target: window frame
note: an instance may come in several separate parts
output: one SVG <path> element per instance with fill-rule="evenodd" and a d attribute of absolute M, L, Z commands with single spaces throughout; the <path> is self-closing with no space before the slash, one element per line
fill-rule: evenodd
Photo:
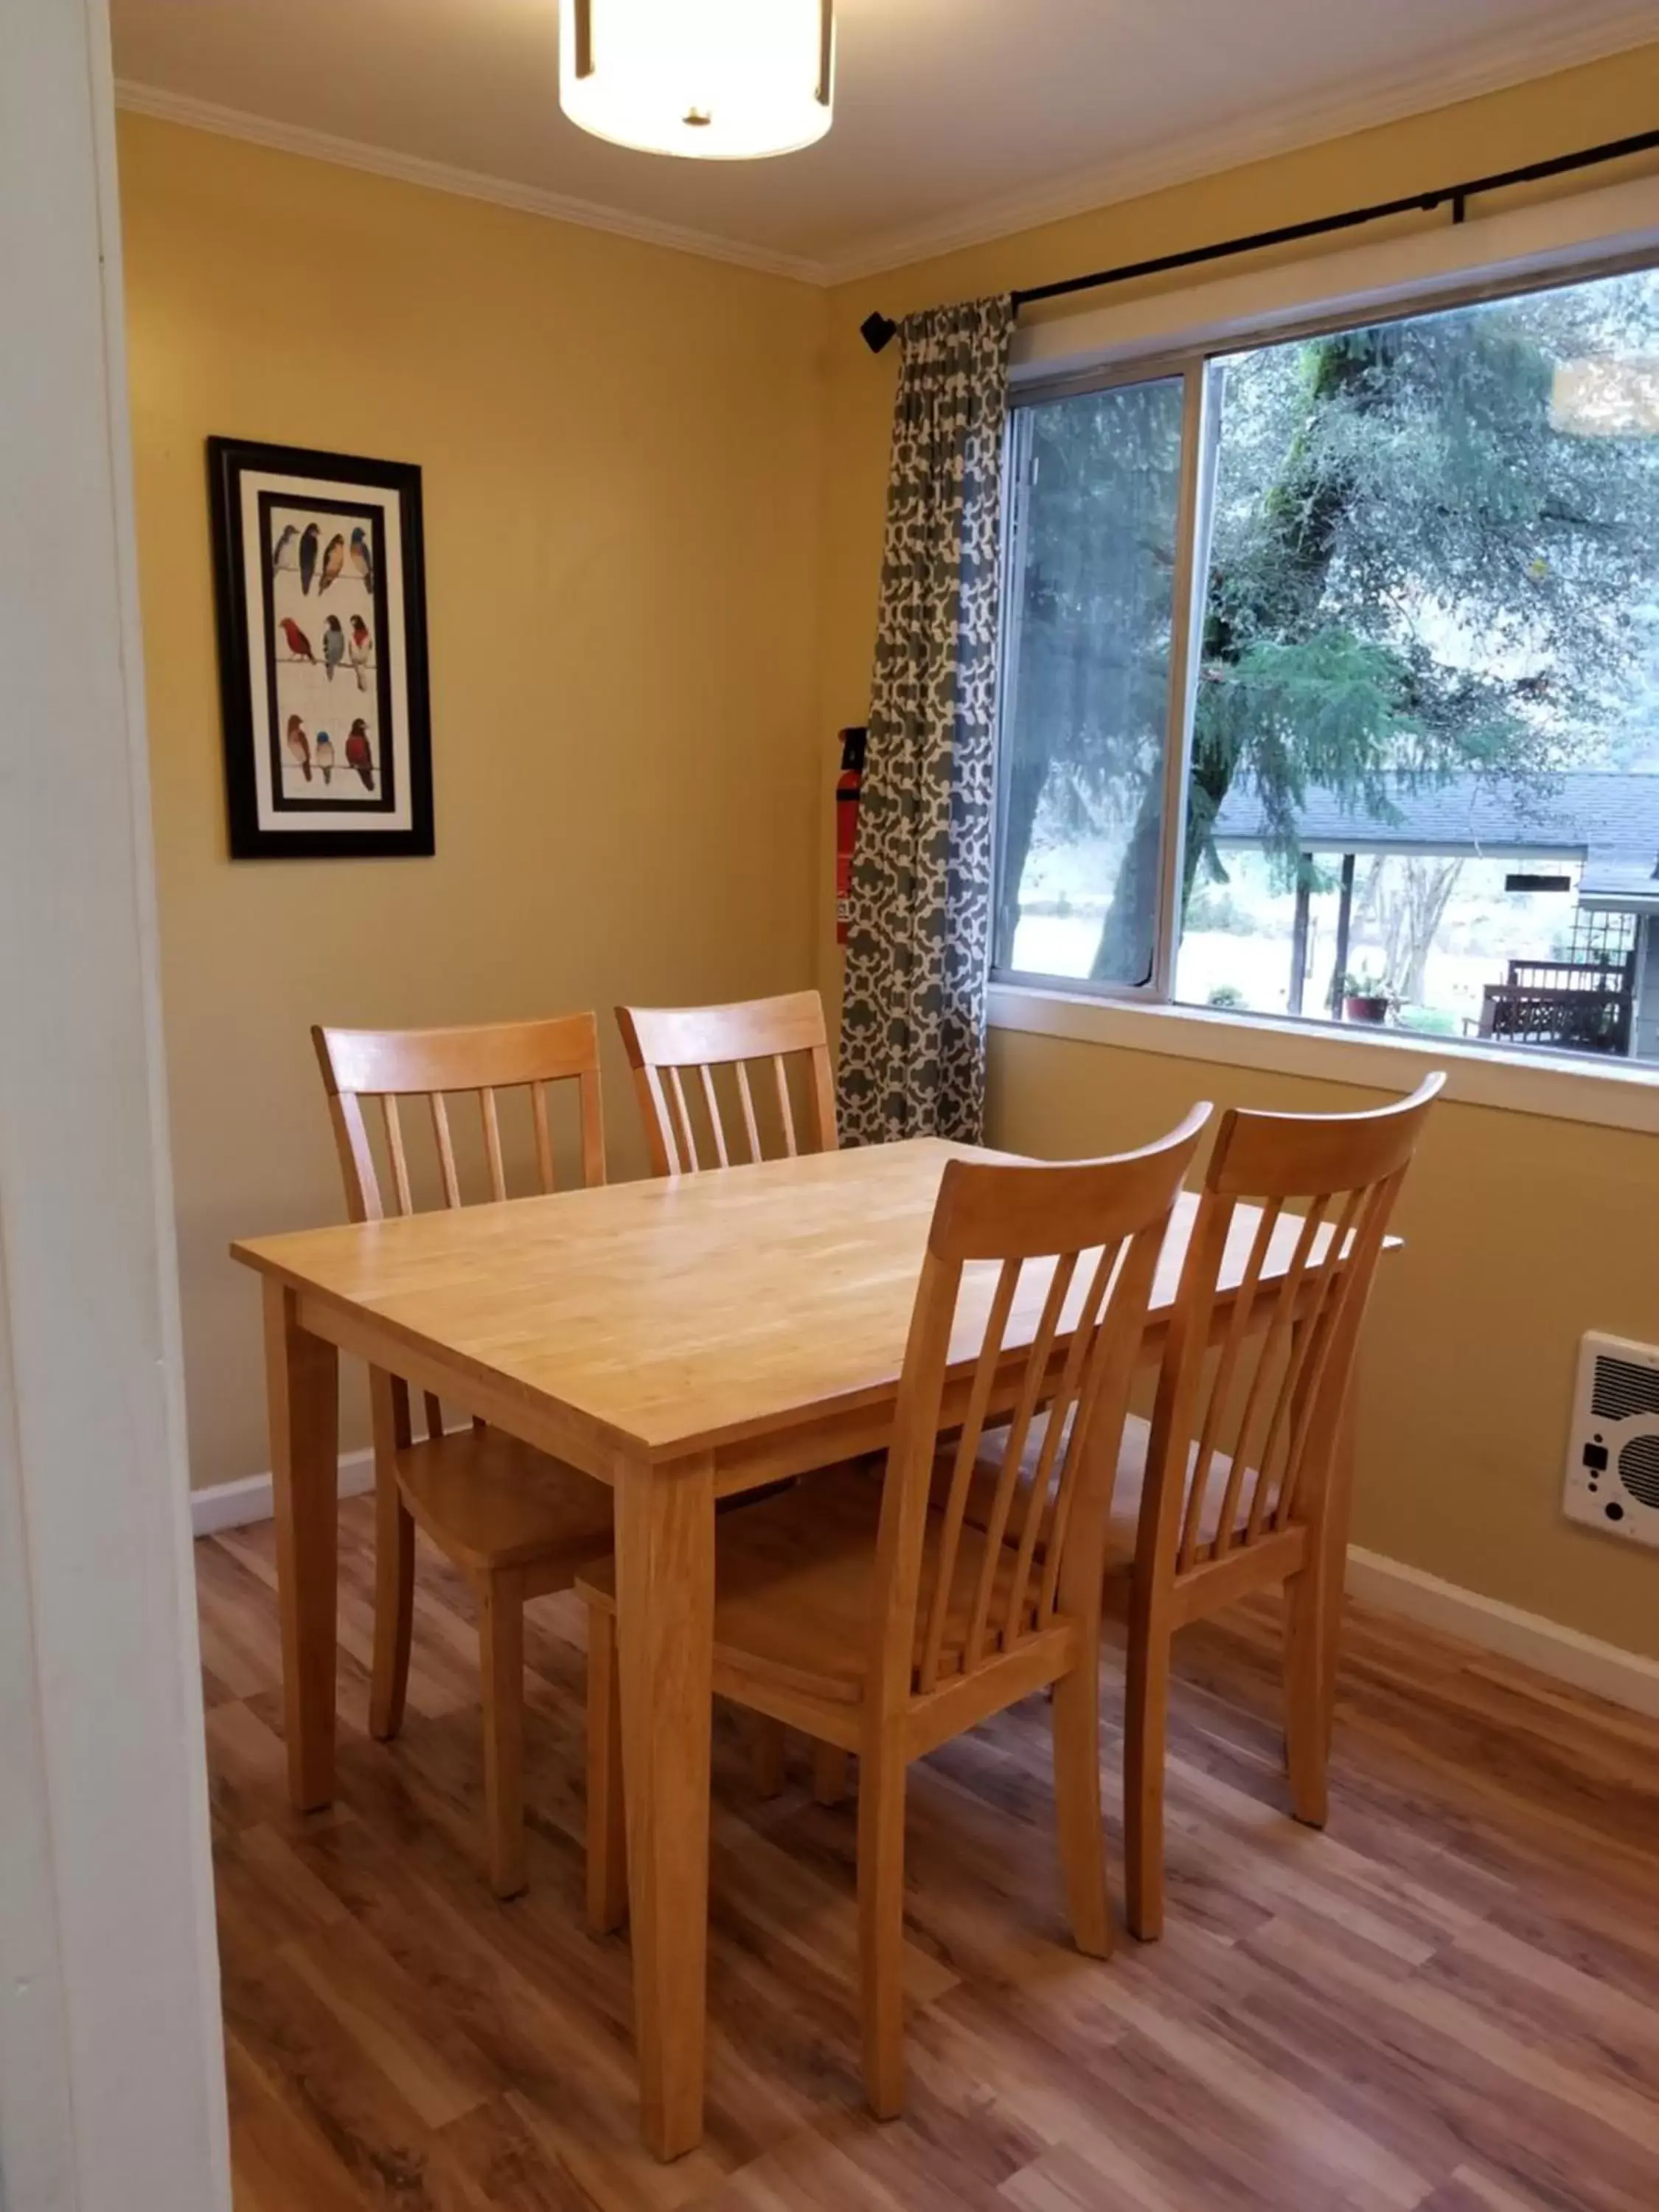
<path fill-rule="evenodd" d="M 1175 521 L 1176 568 L 1172 582 L 1170 677 L 1164 720 L 1159 889 L 1154 914 L 1152 970 L 1142 984 L 1069 979 L 991 963 L 988 975 L 991 983 L 1037 990 L 1045 988 L 1151 1005 L 1171 1004 L 1178 938 L 1176 898 L 1182 868 L 1188 738 L 1195 699 L 1197 656 L 1193 651 L 1207 567 L 1208 517 L 1202 497 L 1205 454 L 1214 428 L 1208 365 L 1190 351 L 1178 356 L 1158 356 L 1042 383 L 1011 392 L 1005 431 L 993 849 L 993 908 L 997 904 L 1008 796 L 1008 724 L 1016 688 L 1012 678 L 1021 628 L 1020 596 L 1011 588 L 1012 562 L 1029 479 L 1018 462 L 1019 417 L 1046 400 L 1148 383 L 1181 381 L 1182 389 L 1182 447 Z M 1196 558 L 1200 532 L 1206 558 Z"/>
<path fill-rule="evenodd" d="M 1194 1008 L 1175 997 L 1188 784 L 1215 480 L 1211 463 L 1220 421 L 1213 394 L 1218 366 L 1240 352 L 1587 284 L 1619 275 L 1659 269 L 1659 240 L 1620 246 L 1604 240 L 1566 247 L 1530 267 L 1478 267 L 1455 276 L 1425 275 L 1420 283 L 1284 311 L 1267 307 L 1182 345 L 1152 339 L 1114 349 L 1092 363 L 1011 374 L 1005 433 L 992 901 L 999 900 L 1008 778 L 1008 726 L 1019 626 L 1012 584 L 1018 503 L 1025 487 L 1015 465 L 1020 416 L 1035 406 L 1115 387 L 1180 377 L 1184 396 L 1168 711 L 1164 739 L 1163 836 L 1152 975 L 1144 985 L 1059 976 L 991 963 L 987 972 L 997 1025 L 1053 1033 L 1048 1020 L 1017 1018 L 1020 1002 L 1044 999 L 1152 1013 L 1167 1041 L 1169 1020 L 1188 1016 L 1217 1030 L 1217 1046 L 1231 1030 L 1256 1029 L 1278 1040 L 1304 1036 L 1369 1054 L 1401 1048 L 1393 1036 L 1358 1036 L 1354 1026 L 1315 1014 L 1279 1015 L 1248 1009 Z M 1626 1060 L 1615 1069 L 1586 1065 L 1595 1056 L 1466 1036 L 1431 1037 L 1424 1048 L 1482 1061 L 1659 1088 L 1659 1069 Z M 1087 1036 L 1103 1025 L 1086 1019 L 1064 1033 Z"/>

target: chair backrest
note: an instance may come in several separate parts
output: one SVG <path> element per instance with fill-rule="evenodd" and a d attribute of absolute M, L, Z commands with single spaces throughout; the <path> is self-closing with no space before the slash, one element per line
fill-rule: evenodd
<path fill-rule="evenodd" d="M 352 1219 L 371 1220 L 414 1212 L 403 1102 L 422 1099 L 428 1113 L 444 1204 L 453 1207 L 464 1203 L 447 1101 L 450 1094 L 473 1093 L 480 1116 L 486 1187 L 478 1195 L 499 1200 L 509 1196 L 498 1101 L 503 1093 L 527 1092 L 533 1133 L 537 1187 L 544 1194 L 556 1188 L 548 1086 L 570 1081 L 578 1085 L 583 1182 L 590 1186 L 605 1182 L 597 1023 L 593 1013 L 581 1012 L 550 1019 L 389 1032 L 314 1028 L 312 1032 L 325 1085 Z M 389 1173 L 384 1180 L 376 1162 L 364 1101 L 374 1101 Z"/>
<path fill-rule="evenodd" d="M 1405 1100 L 1372 1112 L 1310 1116 L 1230 1109 L 1218 1129 L 1185 1261 L 1154 1412 L 1139 1527 L 1139 1564 L 1152 1575 L 1183 1577 L 1316 1517 L 1322 1507 L 1354 1369 L 1358 1335 L 1392 1211 L 1430 1108 L 1446 1079 L 1436 1072 Z M 1270 1261 L 1271 1311 L 1263 1327 L 1261 1279 Z"/>
<path fill-rule="evenodd" d="M 819 994 L 812 991 L 728 1005 L 674 1008 L 618 1007 L 616 1014 L 635 1080 L 654 1173 L 683 1173 L 763 1158 L 761 1119 L 774 1123 L 783 1156 L 836 1149 L 838 1142 L 825 1020 Z M 803 1065 L 805 1098 L 799 1128 L 790 1086 L 790 1061 Z M 771 1081 L 762 1085 L 759 1114 L 750 1069 L 769 1062 Z M 717 1086 L 717 1071 L 731 1070 L 729 1081 Z"/>
<path fill-rule="evenodd" d="M 1107 1510 L 1133 1372 L 1169 1219 L 1211 1107 L 1200 1104 L 1160 1143 L 1119 1158 L 1057 1165 L 950 1161 L 945 1169 L 913 1312 L 882 1501 L 872 1662 L 886 1711 L 994 1662 L 1070 1612 L 1097 1615 Z M 925 1540 L 940 1430 L 961 1419 L 933 1546 Z M 988 1425 L 1008 1422 L 988 1513 L 969 1516 L 969 1498 L 983 1482 Z M 1049 1411 L 1035 1480 L 1021 1480 L 1021 1462 L 1036 1414 Z"/>

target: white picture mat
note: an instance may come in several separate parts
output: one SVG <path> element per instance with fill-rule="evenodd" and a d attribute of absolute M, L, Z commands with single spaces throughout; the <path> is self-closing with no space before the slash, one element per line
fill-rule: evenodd
<path fill-rule="evenodd" d="M 385 487 L 247 470 L 240 476 L 245 604 L 247 611 L 250 707 L 258 829 L 306 833 L 343 827 L 370 831 L 408 830 L 412 825 L 400 494 Z M 390 653 L 391 728 L 374 731 L 377 761 L 391 754 L 395 808 L 374 811 L 344 797 L 337 806 L 311 805 L 295 811 L 273 805 L 268 675 L 271 647 L 265 629 L 264 572 L 270 558 L 258 505 L 262 494 L 325 511 L 343 500 L 378 509 L 387 635 L 373 639 L 375 656 Z M 278 572 L 272 597 L 278 621 L 287 612 L 301 619 L 318 659 L 317 668 L 284 669 L 285 685 L 301 713 L 310 704 L 307 731 L 330 730 L 336 761 L 331 787 L 345 791 L 344 743 L 359 695 L 349 659 L 329 682 L 323 669 L 321 633 L 330 601 L 336 601 L 343 623 L 353 611 L 363 611 L 373 632 L 377 624 L 371 598 L 349 565 L 320 603 L 316 587 L 304 595 L 296 572 Z M 280 744 L 283 792 L 315 798 L 319 778 L 309 785 Z"/>

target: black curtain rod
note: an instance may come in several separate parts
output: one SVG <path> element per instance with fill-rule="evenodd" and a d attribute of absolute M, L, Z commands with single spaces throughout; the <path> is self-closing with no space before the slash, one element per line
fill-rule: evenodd
<path fill-rule="evenodd" d="M 1436 189 L 1013 292 L 1015 310 L 1032 303 L 1335 233 L 1409 212 L 1431 212 L 1449 202 L 1455 223 L 1463 222 L 1470 198 L 1551 178 L 1659 149 L 1659 128 L 1528 165 Z M 896 333 L 897 323 L 877 311 L 862 322 L 860 330 L 872 354 L 881 352 Z"/>

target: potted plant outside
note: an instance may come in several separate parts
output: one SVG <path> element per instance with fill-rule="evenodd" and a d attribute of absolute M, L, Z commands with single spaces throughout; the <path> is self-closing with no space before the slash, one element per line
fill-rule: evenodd
<path fill-rule="evenodd" d="M 1344 1016 L 1346 1020 L 1373 1025 L 1383 1025 L 1396 1001 L 1395 995 L 1385 981 L 1368 969 L 1344 974 L 1341 985 Z"/>

